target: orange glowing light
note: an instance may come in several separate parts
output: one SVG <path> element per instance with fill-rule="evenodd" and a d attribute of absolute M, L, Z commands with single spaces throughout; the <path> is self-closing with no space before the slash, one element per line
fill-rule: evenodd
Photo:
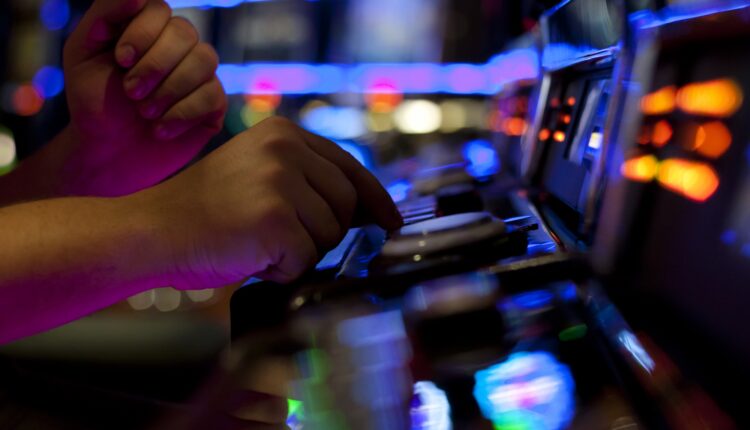
<path fill-rule="evenodd" d="M 514 117 L 506 119 L 504 128 L 506 133 L 511 136 L 520 136 L 526 131 L 527 127 L 527 122 L 522 118 Z"/>
<path fill-rule="evenodd" d="M 716 159 L 725 153 L 729 148 L 732 142 L 732 137 L 731 133 L 725 125 L 718 121 L 713 121 L 701 125 L 697 128 L 693 148 L 693 150 L 706 157 Z"/>
<path fill-rule="evenodd" d="M 654 155 L 642 155 L 626 160 L 621 167 L 621 173 L 626 178 L 634 181 L 646 183 L 654 179 L 659 171 L 659 162 Z"/>
<path fill-rule="evenodd" d="M 722 117 L 727 117 L 735 113 L 742 104 L 743 96 L 741 88 L 733 81 L 729 79 L 718 79 L 716 80 L 689 84 L 680 89 L 677 95 L 677 104 L 681 110 L 689 114 Z"/>
<path fill-rule="evenodd" d="M 550 130 L 545 128 L 540 131 L 538 136 L 541 141 L 545 141 L 548 140 L 551 134 Z"/>
<path fill-rule="evenodd" d="M 40 91 L 32 84 L 23 84 L 16 89 L 12 96 L 12 106 L 16 113 L 21 116 L 32 116 L 37 114 L 42 109 L 44 102 L 44 97 Z"/>
<path fill-rule="evenodd" d="M 576 101 L 576 98 L 574 97 L 569 97 L 567 100 L 567 104 L 568 106 L 572 106 L 575 105 Z"/>
<path fill-rule="evenodd" d="M 705 163 L 681 159 L 669 159 L 662 162 L 657 177 L 659 183 L 665 188 L 690 199 L 699 202 L 704 202 L 713 195 L 718 188 L 719 184 L 719 179 L 717 173 L 712 167 Z"/>
<path fill-rule="evenodd" d="M 562 116 L 562 122 L 565 124 L 570 124 L 571 122 L 571 115 L 567 114 Z"/>
<path fill-rule="evenodd" d="M 654 145 L 658 147 L 662 147 L 666 145 L 673 135 L 673 130 L 670 124 L 665 120 L 660 120 L 654 125 L 651 139 Z"/>
<path fill-rule="evenodd" d="M 373 85 L 366 91 L 365 96 L 366 102 L 371 112 L 376 113 L 388 113 L 392 112 L 400 105 L 403 100 L 403 95 L 394 84 L 387 82 L 381 82 Z"/>
<path fill-rule="evenodd" d="M 556 131 L 553 135 L 553 139 L 557 142 L 562 142 L 564 141 L 566 137 L 564 132 L 560 131 Z"/>
<path fill-rule="evenodd" d="M 670 113 L 675 109 L 677 91 L 674 86 L 667 86 L 644 96 L 641 101 L 641 109 L 644 114 L 649 115 L 658 115 Z"/>
<path fill-rule="evenodd" d="M 244 98 L 249 109 L 256 112 L 273 112 L 280 104 L 282 98 L 280 94 L 268 92 L 269 93 L 259 93 L 247 94 Z"/>

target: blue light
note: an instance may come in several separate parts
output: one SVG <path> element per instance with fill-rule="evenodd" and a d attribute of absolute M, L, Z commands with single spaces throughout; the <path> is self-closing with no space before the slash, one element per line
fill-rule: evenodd
<path fill-rule="evenodd" d="M 52 66 L 44 66 L 37 72 L 32 81 L 36 88 L 39 89 L 42 94 L 45 98 L 51 98 L 61 93 L 64 87 L 64 79 L 63 72 L 60 68 Z"/>
<path fill-rule="evenodd" d="M 502 85 L 514 80 L 537 77 L 536 52 L 529 50 L 496 58 L 490 63 L 482 64 L 391 63 L 350 65 L 287 63 L 255 63 L 242 65 L 222 64 L 217 73 L 228 94 L 248 94 L 260 87 L 267 86 L 277 89 L 280 94 L 330 94 L 342 92 L 367 93 L 378 86 L 385 84 L 404 94 L 433 94 L 437 93 L 490 95 L 495 93 Z"/>
<path fill-rule="evenodd" d="M 330 139 L 352 139 L 360 137 L 367 132 L 363 111 L 356 108 L 348 107 L 343 107 L 321 106 L 310 110 L 303 115 L 301 119 L 301 124 L 307 129 L 315 133 Z"/>
<path fill-rule="evenodd" d="M 70 17 L 70 7 L 67 0 L 45 0 L 42 4 L 40 10 L 40 19 L 45 27 L 50 30 L 59 30 L 65 27 L 69 21 Z"/>
<path fill-rule="evenodd" d="M 411 430 L 452 430 L 451 413 L 451 408 L 446 393 L 437 387 L 434 383 L 427 381 L 420 381 L 414 384 L 414 396 L 410 406 L 411 424 Z"/>
<path fill-rule="evenodd" d="M 215 7 L 224 8 L 230 8 L 235 7 L 244 3 L 249 3 L 269 1 L 271 0 L 167 0 L 167 2 L 173 9 L 184 8 L 211 8 Z"/>
<path fill-rule="evenodd" d="M 478 139 L 467 142 L 463 148 L 463 155 L 468 164 L 467 171 L 473 176 L 477 178 L 482 178 L 494 175 L 500 170 L 500 162 L 496 151 L 491 142 L 483 139 Z"/>
<path fill-rule="evenodd" d="M 495 424 L 496 428 L 520 428 L 537 430 L 560 430 L 567 427 L 575 414 L 575 384 L 569 368 L 547 352 L 521 352 L 512 354 L 506 361 L 483 370 L 478 371 L 475 375 L 474 395 L 484 416 Z"/>
<path fill-rule="evenodd" d="M 655 362 L 642 345 L 635 334 L 628 330 L 622 330 L 618 335 L 618 341 L 623 348 L 631 354 L 631 356 L 639 366 L 649 373 L 653 372 L 655 368 Z"/>
<path fill-rule="evenodd" d="M 747 243 L 743 245 L 740 250 L 741 254 L 745 257 L 750 258 L 750 243 Z"/>
<path fill-rule="evenodd" d="M 387 190 L 394 202 L 398 203 L 403 201 L 407 199 L 412 187 L 408 180 L 401 180 L 390 184 L 387 188 Z"/>
<path fill-rule="evenodd" d="M 726 245 L 733 245 L 737 240 L 737 232 L 734 230 L 729 229 L 723 232 L 720 238 L 722 242 Z"/>
<path fill-rule="evenodd" d="M 543 290 L 534 291 L 520 294 L 513 296 L 511 300 L 517 305 L 528 310 L 534 310 L 546 307 L 552 303 L 554 296 L 550 291 Z"/>
<path fill-rule="evenodd" d="M 351 155 L 361 164 L 368 169 L 372 169 L 373 166 L 368 153 L 366 149 L 361 146 L 353 142 L 349 142 L 335 141 L 343 150 L 347 152 Z"/>

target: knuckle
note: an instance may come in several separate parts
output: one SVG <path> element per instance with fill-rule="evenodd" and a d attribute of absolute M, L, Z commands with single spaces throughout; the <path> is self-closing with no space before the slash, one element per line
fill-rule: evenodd
<path fill-rule="evenodd" d="M 192 43 L 197 43 L 199 39 L 198 33 L 194 26 L 187 20 L 181 17 L 172 17 L 168 25 L 180 40 L 188 41 Z"/>
<path fill-rule="evenodd" d="M 154 9 L 156 11 L 160 13 L 164 14 L 168 16 L 171 16 L 172 12 L 172 8 L 171 7 L 166 1 L 162 0 L 153 0 L 151 5 Z"/>
<path fill-rule="evenodd" d="M 272 117 L 266 119 L 266 120 L 262 121 L 262 124 L 275 128 L 284 128 L 294 126 L 293 122 L 286 118 L 279 116 L 270 116 Z"/>
<path fill-rule="evenodd" d="M 206 43 L 199 43 L 194 49 L 194 55 L 196 55 L 198 61 L 205 67 L 213 72 L 218 68 L 219 58 L 217 53 L 212 46 Z"/>

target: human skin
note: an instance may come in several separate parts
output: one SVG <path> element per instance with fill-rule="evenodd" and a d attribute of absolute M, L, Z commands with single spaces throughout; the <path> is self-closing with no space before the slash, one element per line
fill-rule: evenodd
<path fill-rule="evenodd" d="M 136 293 L 167 285 L 185 289 L 221 287 L 254 276 L 287 283 L 309 269 L 325 251 L 335 245 L 353 223 L 372 221 L 387 229 L 397 229 L 403 221 L 386 191 L 368 171 L 333 143 L 280 118 L 269 119 L 238 136 L 180 174 L 162 182 L 196 155 L 220 126 L 227 100 L 214 74 L 215 62 L 205 69 L 193 67 L 191 57 L 201 45 L 194 39 L 180 51 L 183 58 L 159 64 L 150 51 L 163 49 L 160 42 L 173 23 L 156 0 L 100 0 L 94 3 L 66 45 L 65 58 L 68 103 L 71 109 L 71 124 L 44 151 L 25 161 L 11 175 L 0 178 L 0 238 L 0 344 L 64 324 Z M 131 84 L 133 75 L 148 83 L 142 92 Z M 157 113 L 147 112 L 154 101 L 160 106 Z M 142 43 L 139 34 L 151 37 L 151 43 Z M 190 33 L 179 23 L 180 35 Z M 162 135 L 164 125 L 170 132 Z"/>

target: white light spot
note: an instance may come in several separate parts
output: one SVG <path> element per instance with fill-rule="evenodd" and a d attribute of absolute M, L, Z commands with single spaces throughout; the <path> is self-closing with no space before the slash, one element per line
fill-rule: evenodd
<path fill-rule="evenodd" d="M 442 122 L 442 113 L 440 107 L 433 102 L 426 100 L 413 100 L 406 101 L 400 105 L 394 114 L 394 118 L 397 128 L 404 133 L 411 134 L 425 134 L 435 132 L 440 126 Z"/>

